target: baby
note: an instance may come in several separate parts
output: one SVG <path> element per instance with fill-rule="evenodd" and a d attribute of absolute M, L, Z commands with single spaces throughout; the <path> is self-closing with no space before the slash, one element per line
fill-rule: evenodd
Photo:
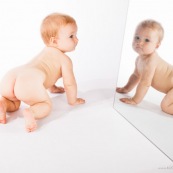
<path fill-rule="evenodd" d="M 132 98 L 122 98 L 119 100 L 127 104 L 131 104 L 136 105 L 142 101 L 150 86 L 161 92 L 166 94 L 161 103 L 161 108 L 164 112 L 169 114 L 173 114 L 173 66 L 164 61 L 158 54 L 156 51 L 160 45 L 164 35 L 164 31 L 160 23 L 156 21 L 152 20 L 145 20 L 138 24 L 135 32 L 132 46 L 134 50 L 138 53 L 138 57 L 136 59 L 134 72 L 131 75 L 127 83 L 124 87 L 117 87 L 116 90 L 119 93 L 129 93 L 137 84 L 136 92 Z"/>
<path fill-rule="evenodd" d="M 54 13 L 47 16 L 42 22 L 40 30 L 41 30 L 41 35 L 45 46 L 41 52 L 29 62 L 23 65 L 13 69 L 8 72 L 2 79 L 0 83 L 0 93 L 2 97 L 0 99 L 0 123 L 6 124 L 6 112 L 12 112 L 18 110 L 20 106 L 21 101 L 25 103 L 30 106 L 28 108 L 24 109 L 23 114 L 25 121 L 26 130 L 30 132 L 34 131 L 37 127 L 36 120 L 45 117 L 50 113 L 52 106 L 51 100 L 48 94 L 47 89 L 51 92 L 56 93 L 61 93 L 66 92 L 67 100 L 70 105 L 76 105 L 85 103 L 85 100 L 77 97 L 77 86 L 73 70 L 72 62 L 69 57 L 64 53 L 68 52 L 73 51 L 77 45 L 78 41 L 77 34 L 77 25 L 75 20 L 70 16 L 64 14 Z M 55 86 L 55 82 L 62 77 L 63 80 L 64 88 Z"/>

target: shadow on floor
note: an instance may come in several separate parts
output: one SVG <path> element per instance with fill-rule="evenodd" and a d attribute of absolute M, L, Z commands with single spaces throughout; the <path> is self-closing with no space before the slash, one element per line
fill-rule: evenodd
<path fill-rule="evenodd" d="M 68 115 L 68 113 L 74 110 L 76 110 L 85 109 L 89 107 L 93 107 L 98 104 L 110 99 L 112 99 L 112 104 L 113 102 L 113 92 L 115 92 L 111 89 L 105 88 L 107 89 L 97 89 L 89 90 L 85 92 L 78 92 L 78 96 L 85 99 L 86 101 L 86 103 L 82 105 L 72 106 L 70 106 L 67 102 L 66 95 L 64 94 L 56 94 L 52 97 L 52 101 L 53 105 L 52 111 L 49 116 L 40 120 L 38 120 L 38 127 L 39 129 L 43 126 L 51 122 L 64 117 L 64 116 Z M 10 113 L 7 114 L 7 122 L 10 123 L 18 119 L 23 118 L 22 111 L 28 106 L 23 103 L 22 103 L 20 108 L 18 111 Z"/>

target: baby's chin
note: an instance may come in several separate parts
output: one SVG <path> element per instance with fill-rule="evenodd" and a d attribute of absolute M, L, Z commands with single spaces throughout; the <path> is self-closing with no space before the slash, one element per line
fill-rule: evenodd
<path fill-rule="evenodd" d="M 140 48 L 134 48 L 134 51 L 139 54 L 143 54 L 143 50 Z"/>
<path fill-rule="evenodd" d="M 75 49 L 76 48 L 72 48 L 72 49 L 60 50 L 65 53 L 74 51 Z"/>
<path fill-rule="evenodd" d="M 69 50 L 69 52 L 71 52 L 75 50 L 77 48 L 75 47 Z"/>

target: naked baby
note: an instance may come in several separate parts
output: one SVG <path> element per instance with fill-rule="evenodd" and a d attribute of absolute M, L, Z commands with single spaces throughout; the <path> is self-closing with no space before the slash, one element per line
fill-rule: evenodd
<path fill-rule="evenodd" d="M 6 112 L 13 112 L 19 109 L 21 101 L 27 104 L 28 108 L 24 109 L 23 114 L 25 121 L 26 130 L 29 132 L 34 131 L 37 127 L 37 120 L 45 117 L 50 114 L 52 107 L 51 99 L 48 94 L 47 89 L 51 92 L 56 93 L 61 93 L 66 92 L 67 100 L 70 105 L 76 105 L 85 103 L 85 100 L 77 97 L 77 86 L 75 78 L 73 71 L 73 67 L 71 59 L 64 53 L 68 52 L 73 51 L 77 45 L 78 41 L 77 34 L 77 25 L 75 20 L 70 16 L 63 14 L 58 13 L 54 13 L 45 17 L 41 25 L 41 35 L 44 42 L 45 46 L 41 52 L 29 62 L 19 67 L 13 69 L 6 73 L 6 74 L 2 79 L 0 83 L 0 92 L 1 96 L 0 101 L 0 123 L 6 124 Z M 55 84 L 59 78 L 63 79 L 64 88 L 56 86 Z"/>
<path fill-rule="evenodd" d="M 131 98 L 122 98 L 119 100 L 125 103 L 135 105 L 140 103 L 143 99 L 147 92 L 150 86 L 161 92 L 166 94 L 161 103 L 161 109 L 166 113 L 173 115 L 173 66 L 168 63 L 159 56 L 156 50 L 158 49 L 160 45 L 164 35 L 164 30 L 160 23 L 154 20 L 145 20 L 138 24 L 135 32 L 132 46 L 134 50 L 139 54 L 136 59 L 134 72 L 131 75 L 127 83 L 124 87 L 117 87 L 116 90 L 119 93 L 127 93 L 131 91 L 136 86 L 136 91 L 135 95 Z"/>

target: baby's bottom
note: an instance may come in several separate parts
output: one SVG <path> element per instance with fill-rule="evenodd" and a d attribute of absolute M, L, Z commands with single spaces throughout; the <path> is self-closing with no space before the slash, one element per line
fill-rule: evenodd
<path fill-rule="evenodd" d="M 173 115 L 173 89 L 171 89 L 166 95 L 163 99 L 161 103 L 161 108 L 163 112 Z"/>

